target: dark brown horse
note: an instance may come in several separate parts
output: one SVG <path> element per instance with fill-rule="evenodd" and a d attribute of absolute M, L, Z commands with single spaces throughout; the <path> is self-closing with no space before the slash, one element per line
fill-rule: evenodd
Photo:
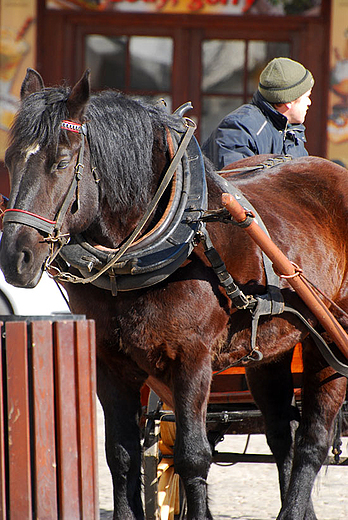
<path fill-rule="evenodd" d="M 6 161 L 11 177 L 11 196 L 5 217 L 0 256 L 1 267 L 8 282 L 18 287 L 35 287 L 45 267 L 58 274 L 68 291 L 71 309 L 97 321 L 98 394 L 105 413 L 107 458 L 114 484 L 114 519 L 143 519 L 140 489 L 141 446 L 139 429 L 140 391 L 146 381 L 175 408 L 177 427 L 174 463 L 186 490 L 189 519 L 204 520 L 212 518 L 208 507 L 206 482 L 212 451 L 206 435 L 205 418 L 212 374 L 251 352 L 251 313 L 248 308 L 236 310 L 206 256 L 203 246 L 206 242 L 205 225 L 198 220 L 206 201 L 205 180 L 200 177 L 203 166 L 197 144 L 192 138 L 175 175 L 131 245 L 127 240 L 146 212 L 176 150 L 188 134 L 183 114 L 168 115 L 162 106 L 151 106 L 111 91 L 91 96 L 87 72 L 71 91 L 65 88 L 45 88 L 37 72 L 29 70 L 21 88 L 22 105 L 14 124 Z M 305 325 L 293 314 L 286 312 L 278 315 L 260 317 L 256 344 L 264 359 L 247 363 L 248 384 L 265 420 L 268 442 L 277 461 L 282 502 L 278 520 L 312 520 L 316 518 L 310 497 L 314 480 L 327 455 L 336 415 L 346 396 L 346 377 L 335 372 L 321 356 Z M 348 311 L 347 252 L 348 222 L 348 175 L 345 169 L 324 159 L 311 157 L 289 161 L 272 168 L 233 174 L 230 178 L 257 209 L 277 245 L 317 285 L 342 308 Z M 265 271 L 260 251 L 243 230 L 220 221 L 206 224 L 211 241 L 244 295 L 263 295 L 267 292 Z M 293 404 L 293 387 L 290 366 L 294 344 L 303 342 L 304 371 L 301 419 Z M 221 195 L 229 185 L 206 164 L 208 210 L 221 208 Z M 314 318 L 284 279 L 280 288 L 286 304 L 295 308 L 314 326 Z M 346 330 L 348 320 L 333 311 Z M 233 514 L 233 492 L 231 488 L 231 510 Z"/>

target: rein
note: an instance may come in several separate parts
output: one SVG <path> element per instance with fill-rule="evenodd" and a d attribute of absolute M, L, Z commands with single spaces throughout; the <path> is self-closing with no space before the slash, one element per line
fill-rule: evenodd
<path fill-rule="evenodd" d="M 271 168 L 278 165 L 292 160 L 294 158 L 290 155 L 281 155 L 279 156 L 271 157 L 261 163 L 254 166 L 251 166 L 235 168 L 229 169 L 231 168 L 226 167 L 221 170 L 217 170 L 214 172 L 221 175 L 229 173 L 235 174 L 233 173 L 245 173 L 254 171 L 263 170 L 267 168 Z"/>

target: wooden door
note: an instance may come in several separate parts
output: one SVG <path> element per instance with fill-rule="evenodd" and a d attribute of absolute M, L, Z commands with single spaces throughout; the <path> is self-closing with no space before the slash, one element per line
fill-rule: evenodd
<path fill-rule="evenodd" d="M 319 17 L 222 16 L 200 15 L 139 14 L 104 12 L 64 12 L 41 9 L 39 29 L 38 68 L 48 84 L 60 83 L 63 79 L 70 83 L 76 82 L 87 67 L 92 68 L 92 86 L 97 89 L 108 87 L 117 88 L 129 94 L 157 99 L 165 98 L 169 111 L 190 100 L 195 106 L 189 115 L 197 120 L 198 126 L 197 136 L 200 142 L 205 139 L 224 115 L 240 104 L 249 101 L 256 87 L 258 75 L 267 61 L 275 56 L 284 55 L 299 61 L 312 71 L 316 81 L 312 96 L 313 104 L 306 119 L 308 146 L 310 154 L 326 156 L 326 134 L 329 55 L 329 30 L 330 16 L 326 13 Z"/>

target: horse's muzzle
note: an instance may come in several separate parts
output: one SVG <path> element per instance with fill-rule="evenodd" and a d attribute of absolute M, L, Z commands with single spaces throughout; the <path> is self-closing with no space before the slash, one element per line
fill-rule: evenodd
<path fill-rule="evenodd" d="M 0 266 L 8 283 L 16 287 L 23 287 L 32 288 L 36 286 L 40 280 L 43 270 L 43 266 L 47 252 L 47 246 L 34 248 L 28 240 L 23 241 L 23 237 L 18 231 L 18 225 L 7 225 L 4 230 L 0 246 Z"/>

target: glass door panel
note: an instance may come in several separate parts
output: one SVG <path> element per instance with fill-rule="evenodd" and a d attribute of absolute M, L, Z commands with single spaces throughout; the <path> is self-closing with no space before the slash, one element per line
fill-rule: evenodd
<path fill-rule="evenodd" d="M 202 91 L 205 93 L 239 93 L 243 91 L 244 62 L 245 50 L 245 42 L 237 40 L 206 40 L 202 42 Z"/>
<path fill-rule="evenodd" d="M 98 90 L 105 88 L 113 88 L 121 90 L 126 93 L 157 100 L 162 97 L 171 109 L 172 87 L 173 41 L 171 37 L 147 36 L 108 36 L 96 34 L 88 34 L 85 38 L 85 65 L 92 70 L 92 88 Z"/>
<path fill-rule="evenodd" d="M 91 83 L 92 89 L 99 90 L 105 88 L 113 88 L 122 90 L 126 84 L 126 76 L 127 48 L 128 40 L 126 36 L 112 37 L 95 34 L 88 34 L 85 39 L 85 66 L 91 69 Z"/>
<path fill-rule="evenodd" d="M 130 88 L 133 90 L 148 90 L 165 92 L 169 92 L 171 88 L 171 74 L 173 55 L 173 42 L 171 38 L 159 37 L 142 37 L 134 36 L 130 38 L 130 68 L 131 72 L 130 81 Z"/>

